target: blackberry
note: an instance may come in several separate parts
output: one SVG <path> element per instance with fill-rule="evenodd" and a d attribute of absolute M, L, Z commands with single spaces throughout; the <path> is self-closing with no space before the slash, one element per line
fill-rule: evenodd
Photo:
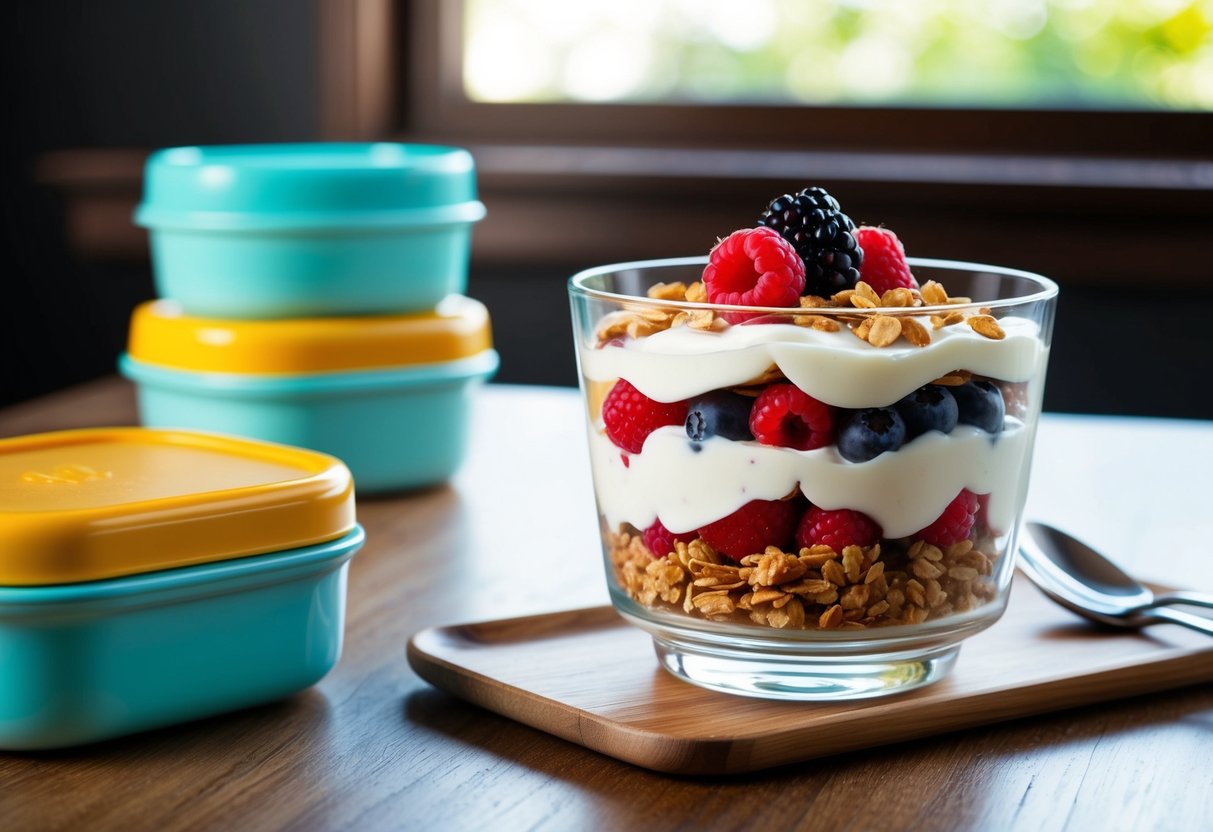
<path fill-rule="evenodd" d="M 837 200 L 820 187 L 809 187 L 795 195 L 785 194 L 773 200 L 759 218 L 758 224 L 775 230 L 793 245 L 806 266 L 806 283 L 804 294 L 828 297 L 842 290 L 855 287 L 864 255 L 853 233 L 856 227 L 852 220 L 840 210 Z"/>

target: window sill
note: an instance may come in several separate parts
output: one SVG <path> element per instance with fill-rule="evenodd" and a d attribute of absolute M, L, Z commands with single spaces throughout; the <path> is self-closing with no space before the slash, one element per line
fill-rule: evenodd
<path fill-rule="evenodd" d="M 1146 269 L 1170 285 L 1204 285 L 1204 239 L 1213 217 L 1213 162 L 1186 160 L 780 151 L 485 144 L 469 146 L 477 160 L 481 194 L 490 214 L 475 232 L 474 266 L 584 265 L 621 260 L 707 252 L 717 237 L 751 222 L 772 195 L 811 183 L 823 184 L 842 199 L 854 220 L 894 227 L 916 255 L 994 262 L 1045 272 L 1066 280 L 1129 285 Z M 147 255 L 146 235 L 129 220 L 140 193 L 144 150 L 80 150 L 49 153 L 39 161 L 38 179 L 64 194 L 69 242 L 76 256 L 97 260 L 145 260 Z"/>

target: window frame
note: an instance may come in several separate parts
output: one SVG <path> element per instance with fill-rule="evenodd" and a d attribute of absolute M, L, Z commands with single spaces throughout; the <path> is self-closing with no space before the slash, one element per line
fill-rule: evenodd
<path fill-rule="evenodd" d="M 1208 156 L 1213 135 L 1213 113 L 1131 110 L 1093 110 L 840 106 L 529 103 L 509 104 L 473 102 L 464 96 L 462 80 L 462 0 L 397 0 L 395 41 L 406 46 L 393 71 L 400 91 L 387 131 L 426 135 L 457 135 L 476 142 L 558 142 L 567 144 L 644 145 L 879 152 L 1094 155 L 1190 159 Z M 1158 153 L 1159 137 L 1165 137 L 1165 153 Z M 371 0 L 366 5 L 381 4 L 387 0 Z"/>
<path fill-rule="evenodd" d="M 856 221 L 885 223 L 915 242 L 915 254 L 1002 262 L 1076 281 L 1136 286 L 1143 263 L 1169 285 L 1207 286 L 1207 229 L 1213 222 L 1213 113 L 1086 113 L 999 111 L 982 114 L 864 108 L 744 108 L 593 105 L 501 105 L 467 102 L 459 85 L 461 0 L 315 0 L 321 121 L 315 138 L 326 140 L 395 140 L 454 143 L 472 149 L 489 218 L 477 226 L 473 256 L 478 269 L 569 268 L 617 260 L 704 252 L 717 234 L 752 221 L 747 212 L 776 194 L 813 182 L 843 196 Z M 147 257 L 146 237 L 128 221 L 141 187 L 143 150 L 78 149 L 45 153 L 38 159 L 37 179 L 64 194 L 71 248 L 85 259 L 142 261 Z M 785 130 L 776 137 L 754 125 L 776 117 L 780 124 L 832 123 L 830 136 Z M 1009 149 L 1012 127 L 1026 146 Z"/>
<path fill-rule="evenodd" d="M 1008 263 L 1077 282 L 1134 285 L 1144 258 L 1173 285 L 1199 286 L 1208 281 L 1198 264 L 1208 261 L 1202 240 L 1213 217 L 1213 113 L 1028 110 L 958 110 L 856 107 L 732 107 L 672 105 L 494 104 L 467 101 L 461 86 L 462 0 L 321 0 L 326 100 L 326 138 L 444 142 L 469 147 L 477 161 L 482 198 L 490 207 L 488 218 L 477 227 L 472 257 L 478 269 L 572 268 L 610 261 L 702 252 L 721 234 L 752 220 L 742 212 L 786 190 L 817 183 L 842 196 L 857 221 L 885 223 L 916 242 L 916 254 Z"/>

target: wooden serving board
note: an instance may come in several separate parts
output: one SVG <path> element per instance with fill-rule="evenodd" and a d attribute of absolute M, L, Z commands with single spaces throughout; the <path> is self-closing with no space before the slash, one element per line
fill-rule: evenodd
<path fill-rule="evenodd" d="M 475 704 L 586 747 L 645 768 L 680 774 L 743 772 L 1050 711 L 1213 680 L 1213 638 L 1172 625 L 1157 625 L 1139 633 L 1105 632 L 1094 628 L 1048 600 L 1017 574 L 1007 612 L 997 624 L 965 642 L 951 676 L 934 685 L 887 698 L 825 704 L 790 703 L 746 698 L 711 692 L 675 678 L 657 666 L 650 636 L 620 619 L 609 606 L 425 630 L 410 639 L 407 658 L 414 670 L 431 684 Z"/>

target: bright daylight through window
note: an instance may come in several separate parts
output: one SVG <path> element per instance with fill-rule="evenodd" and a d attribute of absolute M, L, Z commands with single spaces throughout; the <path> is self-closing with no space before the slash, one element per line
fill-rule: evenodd
<path fill-rule="evenodd" d="M 463 73 L 467 98 L 479 102 L 520 103 L 556 102 L 842 104 L 1202 111 L 1213 110 L 1213 0 L 811 0 L 485 0 L 466 0 Z"/>

